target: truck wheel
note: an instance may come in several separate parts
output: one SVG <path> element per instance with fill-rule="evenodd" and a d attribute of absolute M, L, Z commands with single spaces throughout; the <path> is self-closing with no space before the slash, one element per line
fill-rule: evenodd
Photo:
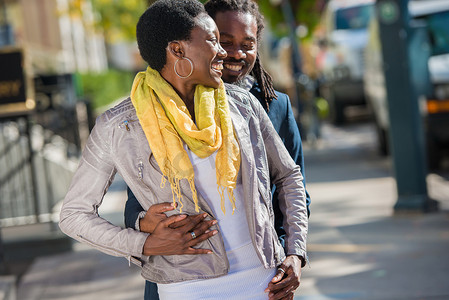
<path fill-rule="evenodd" d="M 343 104 L 335 99 L 335 97 L 332 97 L 330 108 L 330 113 L 329 111 L 330 119 L 331 123 L 338 126 L 338 125 L 342 125 L 345 121 L 344 108 L 344 104 Z"/>
<path fill-rule="evenodd" d="M 389 155 L 389 149 L 388 134 L 387 130 L 386 130 L 382 128 L 376 123 L 376 129 L 378 141 L 378 149 L 379 153 L 381 156 L 385 156 Z"/>

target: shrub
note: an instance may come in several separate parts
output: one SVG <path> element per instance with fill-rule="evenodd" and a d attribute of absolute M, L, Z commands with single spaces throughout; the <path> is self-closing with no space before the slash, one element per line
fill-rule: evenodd
<path fill-rule="evenodd" d="M 130 92 L 135 73 L 111 69 L 103 73 L 93 73 L 77 74 L 80 96 L 90 100 L 93 110 L 101 110 L 101 107 L 106 107 L 116 101 L 128 97 Z"/>

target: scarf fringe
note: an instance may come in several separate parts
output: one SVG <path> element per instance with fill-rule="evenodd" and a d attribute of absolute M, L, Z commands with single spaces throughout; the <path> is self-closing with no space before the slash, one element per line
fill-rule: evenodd
<path fill-rule="evenodd" d="M 175 206 L 177 201 L 178 201 L 180 205 L 179 209 L 181 213 L 184 206 L 182 200 L 182 194 L 180 191 L 179 182 L 179 178 L 177 178 L 169 177 L 168 180 L 169 181 L 172 193 L 173 201 L 173 205 Z"/>
<path fill-rule="evenodd" d="M 221 209 L 224 215 L 226 214 L 225 199 L 224 191 L 226 188 L 228 196 L 230 203 L 231 201 L 232 209 L 232 215 L 233 215 L 236 209 L 236 201 L 234 193 L 234 189 L 233 187 L 229 187 L 217 186 L 217 189 L 220 196 L 220 199 Z"/>
<path fill-rule="evenodd" d="M 225 202 L 224 195 L 224 187 L 219 187 L 221 186 L 217 185 L 217 189 L 220 196 L 220 199 L 221 209 L 224 215 L 226 214 Z"/>
<path fill-rule="evenodd" d="M 232 211 L 232 215 L 234 214 L 236 207 L 236 200 L 234 194 L 234 188 L 230 187 L 227 187 L 227 191 L 229 199 L 232 205 L 233 210 Z"/>
<path fill-rule="evenodd" d="M 188 180 L 192 193 L 193 200 L 195 205 L 195 210 L 198 214 L 199 210 L 199 207 L 198 202 L 197 193 L 194 182 L 194 177 L 193 177 Z"/>
<path fill-rule="evenodd" d="M 240 166 L 240 152 L 230 114 L 229 106 L 226 97 L 226 91 L 222 81 L 218 89 L 197 85 L 195 89 L 195 106 L 194 110 L 197 124 L 194 123 L 185 104 L 170 84 L 156 71 L 148 67 L 146 71 L 136 75 L 131 92 L 131 98 L 138 118 L 154 156 L 163 173 L 160 186 L 164 188 L 168 180 L 172 192 L 173 204 L 179 201 L 181 213 L 183 208 L 183 200 L 180 185 L 180 179 L 188 179 L 196 212 L 200 212 L 197 193 L 194 182 L 194 171 L 186 151 L 183 147 L 183 141 L 198 157 L 205 158 L 217 151 L 217 156 L 215 161 L 218 191 L 220 195 L 222 212 L 225 213 L 224 194 L 225 187 L 235 212 L 235 200 L 233 192 Z"/>
<path fill-rule="evenodd" d="M 169 177 L 168 181 L 169 181 L 172 193 L 172 200 L 174 207 L 177 207 L 175 202 L 179 202 L 180 205 L 179 210 L 180 208 L 180 213 L 182 213 L 183 206 L 182 199 L 182 195 L 180 187 L 180 179 L 178 178 L 174 178 L 170 179 Z M 188 178 L 189 185 L 192 192 L 192 196 L 195 206 L 195 211 L 198 213 L 200 209 L 198 202 L 197 192 L 195 186 L 194 182 L 194 178 L 193 177 L 189 179 Z M 162 175 L 160 187 L 164 188 L 167 181 L 167 177 L 163 176 Z"/>

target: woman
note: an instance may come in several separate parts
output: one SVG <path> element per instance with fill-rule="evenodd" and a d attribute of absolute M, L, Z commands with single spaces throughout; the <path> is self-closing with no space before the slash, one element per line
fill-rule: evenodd
<path fill-rule="evenodd" d="M 247 92 L 230 85 L 224 85 L 220 78 L 226 52 L 220 47 L 217 27 L 199 2 L 192 0 L 160 0 L 151 6 L 141 17 L 137 26 L 137 39 L 141 55 L 149 64 L 148 70 L 137 75 L 132 88 L 131 97 L 99 117 L 91 135 L 61 211 L 60 227 L 67 234 L 112 255 L 123 256 L 141 265 L 143 278 L 158 283 L 161 299 L 198 299 L 202 298 L 215 299 L 266 299 L 264 292 L 267 286 L 272 299 L 280 299 L 300 284 L 292 280 L 281 280 L 286 270 L 276 269 L 286 257 L 273 228 L 273 211 L 271 206 L 270 179 L 280 190 L 280 200 L 285 219 L 287 256 L 299 260 L 305 257 L 305 244 L 307 232 L 307 218 L 305 196 L 300 169 L 293 162 L 257 100 Z M 150 234 L 114 226 L 98 216 L 97 209 L 116 172 L 120 173 L 145 210 L 154 204 L 172 200 L 177 209 L 172 216 L 160 222 Z M 191 223 L 185 216 L 199 214 Z"/>

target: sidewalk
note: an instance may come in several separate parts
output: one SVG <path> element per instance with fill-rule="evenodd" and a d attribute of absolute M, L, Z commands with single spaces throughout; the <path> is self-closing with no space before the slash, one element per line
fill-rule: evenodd
<path fill-rule="evenodd" d="M 386 299 L 390 300 L 411 299 L 435 300 L 449 299 L 449 183 L 447 174 L 442 176 L 431 174 L 427 178 L 430 197 L 439 201 L 441 210 L 437 213 L 422 215 L 394 215 L 393 208 L 396 201 L 396 187 L 389 161 L 377 156 L 368 128 L 364 128 L 360 131 L 353 132 L 352 141 L 340 142 L 344 134 L 337 131 L 331 132 L 332 139 L 324 134 L 324 145 L 315 150 L 306 152 L 307 187 L 312 197 L 311 217 L 309 226 L 308 249 L 311 266 L 303 269 L 301 286 L 298 290 L 295 299 L 300 300 L 350 299 Z"/>
<path fill-rule="evenodd" d="M 312 202 L 308 244 L 310 266 L 303 269 L 301 285 L 296 294 L 295 300 L 356 299 L 386 299 L 390 300 L 421 299 L 430 300 L 449 299 L 449 189 L 448 176 L 432 174 L 428 176 L 429 195 L 440 202 L 441 211 L 433 214 L 393 216 L 393 206 L 396 200 L 395 182 L 391 175 L 388 159 L 377 158 L 371 138 L 373 134 L 370 127 L 363 127 L 358 131 L 350 132 L 350 140 L 343 142 L 349 133 L 327 128 L 324 133 L 324 142 L 318 145 L 318 149 L 306 149 L 307 188 L 312 197 Z M 24 276 L 18 286 L 17 299 L 34 300 L 55 299 L 143 299 L 144 282 L 135 266 L 129 267 L 126 259 L 112 257 L 77 243 L 73 252 L 38 258 Z M 109 205 L 103 215 L 121 223 L 123 206 L 126 195 L 121 186 L 107 194 L 113 198 L 103 201 Z"/>
<path fill-rule="evenodd" d="M 302 283 L 295 299 L 308 300 L 343 299 L 442 299 L 449 299 L 449 220 L 447 212 L 424 215 L 392 216 L 392 208 L 394 204 L 395 183 L 393 178 L 366 179 L 333 183 L 309 184 L 309 191 L 316 201 L 313 206 L 309 229 L 308 248 L 311 268 L 304 267 Z M 432 192 L 444 192 L 447 198 L 449 194 L 447 183 L 443 186 L 439 177 L 430 176 L 429 181 L 433 187 Z"/>

